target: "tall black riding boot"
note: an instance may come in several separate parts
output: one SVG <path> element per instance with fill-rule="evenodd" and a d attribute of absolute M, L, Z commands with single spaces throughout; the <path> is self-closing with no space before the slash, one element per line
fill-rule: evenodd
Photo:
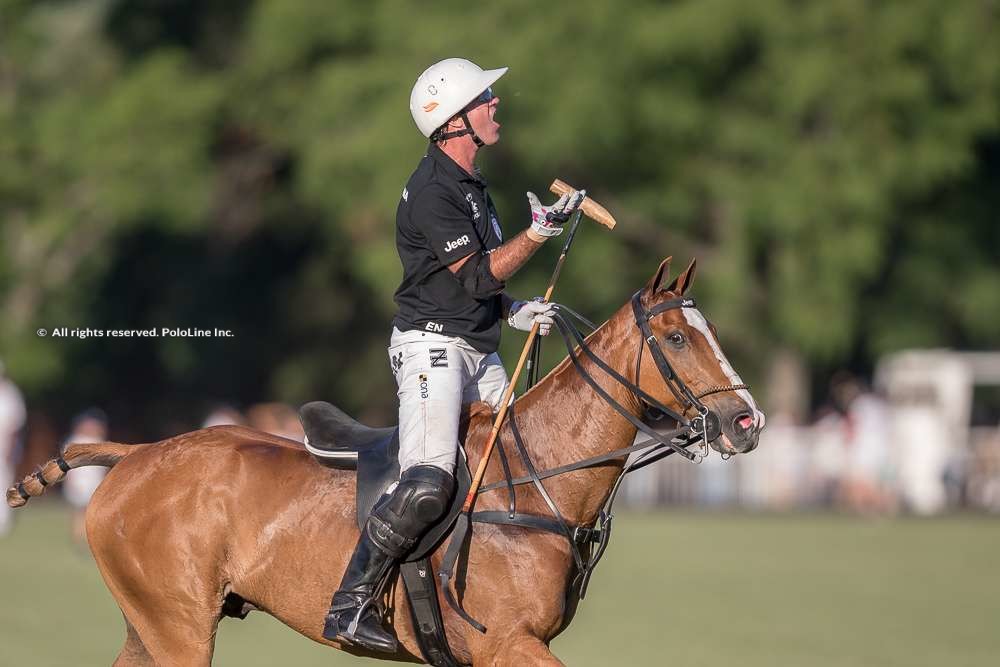
<path fill-rule="evenodd" d="M 325 622 L 323 636 L 330 640 L 340 639 L 376 651 L 395 652 L 398 647 L 397 639 L 383 627 L 378 606 L 379 590 L 395 563 L 395 559 L 383 551 L 372 541 L 368 530 L 363 530 L 338 591 L 334 595 Z"/>
<path fill-rule="evenodd" d="M 396 638 L 383 627 L 377 603 L 381 595 L 381 589 L 396 561 L 404 557 L 431 525 L 445 514 L 454 483 L 451 473 L 431 465 L 418 465 L 404 471 L 394 491 L 377 502 L 366 522 L 360 539 L 348 566 L 339 590 L 335 593 L 326 619 L 323 636 L 330 640 L 340 639 L 372 650 L 396 652 L 398 644 Z"/>

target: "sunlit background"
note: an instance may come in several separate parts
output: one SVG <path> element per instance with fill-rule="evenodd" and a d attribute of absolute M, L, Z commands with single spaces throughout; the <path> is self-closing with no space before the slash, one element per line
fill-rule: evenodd
<path fill-rule="evenodd" d="M 970 575 L 1000 548 L 1000 132 L 1000 3 L 990 0 L 892 2 L 760 0 L 401 3 L 291 0 L 0 0 L 0 473 L 4 488 L 75 439 L 151 442 L 213 423 L 239 423 L 300 439 L 295 410 L 307 400 L 329 400 L 371 425 L 393 424 L 397 397 L 385 353 L 401 270 L 394 246 L 394 214 L 401 188 L 427 146 L 407 111 L 411 83 L 428 64 L 451 55 L 511 70 L 496 86 L 503 140 L 479 156 L 507 238 L 528 224 L 527 190 L 542 194 L 555 177 L 586 189 L 619 219 L 615 232 L 585 221 L 554 296 L 599 323 L 616 310 L 672 254 L 676 273 L 696 256 L 698 307 L 716 324 L 723 348 L 769 416 L 758 450 L 729 461 L 668 461 L 639 471 L 622 492 L 627 526 L 577 621 L 553 646 L 571 664 L 602 664 L 628 654 L 633 664 L 724 664 L 989 664 L 1000 651 L 997 633 L 979 622 L 1000 617 L 1000 584 L 992 574 L 906 597 L 935 576 Z M 122 636 L 120 618 L 87 555 L 77 518 L 100 472 L 61 487 L 46 502 L 0 516 L 0 664 L 82 664 L 70 653 L 36 647 L 61 613 L 69 626 L 96 604 L 79 638 L 84 664 L 111 664 Z M 303 649 L 299 664 L 329 664 L 341 657 L 271 623 L 268 642 L 242 630 L 247 655 L 229 654 L 223 625 L 218 664 L 274 664 Z M 520 298 L 543 293 L 559 243 L 544 248 L 508 286 Z M 81 330 L 228 329 L 229 337 L 107 338 Z M 725 595 L 654 567 L 657 553 L 678 567 L 698 562 L 692 576 L 726 579 Z M 729 643 L 718 619 L 735 608 L 745 624 Z M 501 351 L 510 370 L 524 338 L 507 330 Z M 769 570 L 806 541 L 817 551 Z M 542 356 L 548 369 L 565 353 L 550 340 Z M 47 608 L 31 591 L 52 592 L 62 603 Z M 649 624 L 659 613 L 674 615 L 667 628 Z"/>

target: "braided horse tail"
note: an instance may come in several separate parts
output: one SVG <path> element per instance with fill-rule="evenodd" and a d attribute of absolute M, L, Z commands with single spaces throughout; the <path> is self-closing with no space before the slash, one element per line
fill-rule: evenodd
<path fill-rule="evenodd" d="M 43 494 L 48 486 L 64 479 L 70 469 L 93 465 L 112 467 L 125 457 L 144 445 L 132 445 L 109 442 L 88 444 L 75 444 L 68 446 L 62 455 L 50 460 L 41 466 L 40 469 L 24 478 L 21 482 L 9 488 L 6 493 L 7 504 L 14 509 L 26 504 L 29 498 Z"/>

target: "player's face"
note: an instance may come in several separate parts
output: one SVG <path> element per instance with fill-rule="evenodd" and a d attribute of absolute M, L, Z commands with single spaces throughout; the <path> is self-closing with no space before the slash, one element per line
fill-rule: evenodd
<path fill-rule="evenodd" d="M 469 121 L 476 133 L 486 145 L 492 145 L 498 142 L 500 137 L 500 125 L 494 118 L 501 98 L 493 95 L 492 90 L 488 89 L 467 107 Z"/>

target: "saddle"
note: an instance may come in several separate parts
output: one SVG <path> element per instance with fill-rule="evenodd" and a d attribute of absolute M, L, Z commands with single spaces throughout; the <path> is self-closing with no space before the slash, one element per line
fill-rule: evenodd
<path fill-rule="evenodd" d="M 298 413 L 305 433 L 305 448 L 324 466 L 336 469 L 357 471 L 356 511 L 358 527 L 362 530 L 375 504 L 400 476 L 398 427 L 371 428 L 358 422 L 332 404 L 318 401 L 305 404 Z M 447 643 L 433 572 L 428 557 L 450 532 L 461 510 L 464 499 L 471 485 L 471 476 L 463 450 L 460 446 L 455 471 L 456 489 L 445 517 L 429 530 L 400 565 L 419 645 L 428 663 L 440 667 L 457 667 Z"/>
<path fill-rule="evenodd" d="M 332 468 L 357 471 L 356 511 L 359 530 L 363 527 L 376 502 L 400 476 L 398 427 L 373 428 L 360 423 L 330 403 L 318 401 L 306 404 L 300 410 L 300 419 L 306 436 L 305 447 L 321 464 Z M 460 446 L 455 472 L 456 491 L 453 495 L 447 513 L 419 542 L 412 552 L 404 558 L 404 562 L 414 562 L 430 554 L 448 533 L 460 511 L 465 497 L 471 485 L 471 476 L 463 450 Z"/>

